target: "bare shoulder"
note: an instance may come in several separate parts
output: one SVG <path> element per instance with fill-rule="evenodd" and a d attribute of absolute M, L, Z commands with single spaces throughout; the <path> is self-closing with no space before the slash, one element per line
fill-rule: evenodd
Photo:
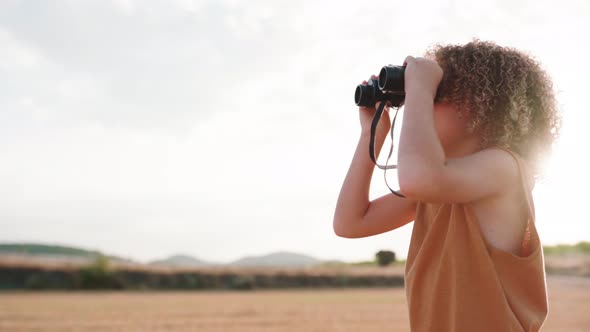
<path fill-rule="evenodd" d="M 422 168 L 415 168 L 423 174 L 412 174 L 413 183 L 406 182 L 402 192 L 415 200 L 439 203 L 462 203 L 471 202 L 503 194 L 511 186 L 518 183 L 519 172 L 517 159 L 508 152 L 500 148 L 487 148 L 466 156 L 447 159 L 443 167 L 426 171 Z M 399 179 L 401 184 L 404 179 Z"/>
<path fill-rule="evenodd" d="M 494 147 L 490 147 L 478 151 L 468 155 L 462 157 L 452 158 L 446 159 L 450 162 L 459 162 L 463 160 L 467 161 L 480 162 L 504 162 L 504 165 L 512 164 L 513 163 L 516 167 L 516 160 L 514 156 L 504 148 Z"/>
<path fill-rule="evenodd" d="M 520 177 L 521 177 L 518 160 L 515 158 L 521 158 L 516 156 L 502 148 L 492 147 L 483 150 L 479 152 L 487 161 L 493 164 L 488 168 L 497 176 L 497 180 L 503 182 L 503 184 L 508 185 L 520 184 Z M 499 193 L 503 193 L 506 194 L 506 190 Z"/>
<path fill-rule="evenodd" d="M 510 153 L 503 149 L 494 147 L 481 150 L 468 156 L 457 158 L 451 158 L 446 161 L 447 174 L 451 183 L 454 179 L 461 189 L 467 190 L 472 194 L 471 201 L 486 198 L 502 196 L 509 194 L 514 186 L 519 184 L 519 167 L 517 159 Z"/>

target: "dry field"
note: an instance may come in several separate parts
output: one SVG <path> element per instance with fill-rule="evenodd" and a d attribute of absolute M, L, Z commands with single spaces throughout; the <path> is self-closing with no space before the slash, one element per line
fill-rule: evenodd
<path fill-rule="evenodd" d="M 266 331 L 380 331 L 408 331 L 407 311 L 403 288 L 380 288 L 376 289 L 264 290 L 251 292 L 229 291 L 162 292 L 16 292 L 0 293 L 0 331 L 225 331 L 229 332 Z M 590 331 L 590 278 L 548 276 L 548 285 L 550 300 L 550 313 L 543 330 L 547 332 L 558 331 L 563 332 Z"/>

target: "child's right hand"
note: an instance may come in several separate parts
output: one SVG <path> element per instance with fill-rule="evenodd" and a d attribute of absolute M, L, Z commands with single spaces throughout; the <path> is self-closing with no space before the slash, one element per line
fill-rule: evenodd
<path fill-rule="evenodd" d="M 363 135 L 370 135 L 372 122 L 377 109 L 380 105 L 381 101 L 377 101 L 374 107 L 365 107 L 359 106 L 359 114 L 361 127 Z M 391 125 L 389 114 L 389 101 L 384 109 L 376 129 L 376 137 L 384 139 L 387 135 L 390 129 Z M 363 81 L 362 84 L 367 84 L 367 81 Z M 374 75 L 372 75 L 373 78 L 378 78 Z"/>

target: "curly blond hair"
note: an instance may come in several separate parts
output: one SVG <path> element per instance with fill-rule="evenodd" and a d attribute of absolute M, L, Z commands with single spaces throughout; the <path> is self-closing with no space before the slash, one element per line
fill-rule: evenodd
<path fill-rule="evenodd" d="M 435 44 L 426 51 L 424 57 L 436 61 L 444 71 L 434 102 L 448 102 L 456 106 L 460 117 L 469 114 L 472 119 L 469 126 L 470 134 L 477 130 L 481 133 L 480 149 L 495 146 L 502 146 L 513 150 L 524 158 L 532 172 L 535 181 L 542 177 L 542 162 L 552 154 L 553 146 L 559 136 L 561 125 L 561 116 L 556 102 L 552 80 L 537 61 L 528 53 L 507 47 L 503 47 L 489 41 L 482 41 L 476 38 L 464 45 L 447 45 Z"/>

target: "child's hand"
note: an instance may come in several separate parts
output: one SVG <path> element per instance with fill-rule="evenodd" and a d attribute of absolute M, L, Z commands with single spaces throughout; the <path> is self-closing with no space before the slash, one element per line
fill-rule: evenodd
<path fill-rule="evenodd" d="M 377 101 L 374 107 L 359 107 L 359 112 L 360 122 L 362 130 L 362 135 L 370 135 L 372 122 L 375 114 L 381 102 Z M 376 137 L 384 139 L 387 135 L 390 129 L 391 125 L 389 114 L 389 101 L 384 109 L 376 129 Z M 367 84 L 367 81 L 363 81 L 362 84 Z M 377 78 L 378 76 L 372 75 L 373 78 Z"/>
<path fill-rule="evenodd" d="M 404 65 L 406 65 L 404 76 L 405 89 L 406 95 L 410 92 L 417 91 L 426 92 L 434 98 L 443 75 L 443 71 L 437 62 L 426 58 L 408 56 L 404 61 Z"/>

